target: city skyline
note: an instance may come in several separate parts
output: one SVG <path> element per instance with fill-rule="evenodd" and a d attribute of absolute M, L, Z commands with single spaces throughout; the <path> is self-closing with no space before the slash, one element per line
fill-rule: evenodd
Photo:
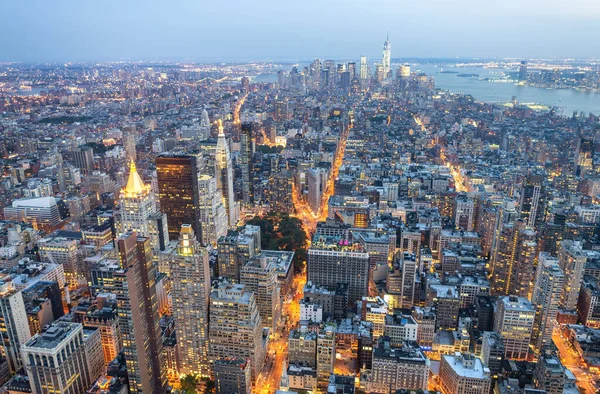
<path fill-rule="evenodd" d="M 587 43 L 587 38 L 599 33 L 600 5 L 584 0 L 577 0 L 565 6 L 558 0 L 547 1 L 533 0 L 523 4 L 513 0 L 506 1 L 503 8 L 492 5 L 482 5 L 473 0 L 449 4 L 436 0 L 422 4 L 412 1 L 399 3 L 386 0 L 368 4 L 348 4 L 337 2 L 318 4 L 305 3 L 287 5 L 285 13 L 277 12 L 277 4 L 267 0 L 246 4 L 237 1 L 226 8 L 219 4 L 199 4 L 189 1 L 181 1 L 167 8 L 157 2 L 99 3 L 82 3 L 69 0 L 60 4 L 40 2 L 28 7 L 10 0 L 0 5 L 0 13 L 10 16 L 0 28 L 0 62 L 91 62 L 129 60 L 154 61 L 246 61 L 312 58 L 316 57 L 357 58 L 363 54 L 370 58 L 381 57 L 381 44 L 388 30 L 394 47 L 393 57 L 483 57 L 588 58 L 597 55 Z M 272 39 L 275 31 L 278 39 Z"/>

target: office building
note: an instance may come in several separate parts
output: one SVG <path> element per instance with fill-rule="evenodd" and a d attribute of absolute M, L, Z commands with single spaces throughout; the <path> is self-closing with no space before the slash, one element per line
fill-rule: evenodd
<path fill-rule="evenodd" d="M 210 272 L 207 251 L 200 246 L 190 225 L 184 224 L 181 228 L 180 237 L 176 248 L 166 257 L 170 264 L 170 275 L 172 286 L 171 292 L 173 315 L 177 329 L 177 343 L 180 359 L 181 373 L 197 375 L 205 377 L 210 376 L 210 367 L 208 357 L 208 307 L 211 288 L 210 279 Z"/>
<path fill-rule="evenodd" d="M 534 263 L 537 250 L 536 235 L 535 231 L 526 224 L 521 218 L 513 222 L 501 224 L 492 259 L 491 292 L 495 295 L 514 295 L 527 298 L 530 296 L 531 286 L 533 279 Z"/>
<path fill-rule="evenodd" d="M 104 363 L 106 367 L 117 357 L 122 347 L 122 340 L 119 323 L 118 311 L 115 305 L 108 305 L 101 307 L 95 307 L 86 313 L 82 321 L 85 327 L 92 327 L 97 328 L 100 332 Z"/>
<path fill-rule="evenodd" d="M 136 145 L 135 132 L 135 126 L 128 126 L 123 131 L 123 137 L 122 139 L 123 143 L 123 147 L 125 151 L 126 155 L 126 160 L 130 161 L 136 161 L 137 159 Z"/>
<path fill-rule="evenodd" d="M 12 374 L 17 373 L 23 366 L 23 362 L 21 356 L 21 345 L 31 338 L 31 333 L 28 321 L 26 310 L 21 291 L 16 290 L 14 286 L 11 282 L 0 284 L 0 332 L 2 340 L 2 354 L 7 360 L 9 369 Z"/>
<path fill-rule="evenodd" d="M 581 287 L 583 276 L 583 271 L 587 258 L 583 250 L 580 242 L 569 240 L 563 240 L 558 251 L 559 266 L 563 273 L 565 279 L 563 288 L 562 289 L 560 307 L 565 310 L 575 310 Z"/>
<path fill-rule="evenodd" d="M 241 269 L 240 274 L 240 283 L 245 285 L 247 290 L 253 291 L 263 326 L 263 327 L 268 328 L 273 332 L 275 331 L 279 322 L 282 307 L 281 303 L 280 290 L 277 278 L 277 273 L 275 264 L 264 255 L 260 255 L 245 264 Z"/>
<path fill-rule="evenodd" d="M 317 340 L 317 333 L 313 331 L 309 331 L 306 326 L 300 326 L 300 328 L 295 330 L 291 330 L 288 339 L 288 360 L 290 365 L 300 365 L 316 369 Z"/>
<path fill-rule="evenodd" d="M 244 123 L 241 125 L 240 144 L 240 164 L 242 175 L 242 201 L 249 206 L 253 201 L 252 169 L 253 167 L 252 159 L 253 151 L 253 146 L 252 123 Z"/>
<path fill-rule="evenodd" d="M 494 327 L 494 331 L 500 334 L 505 347 L 505 358 L 512 359 L 523 360 L 527 358 L 535 317 L 535 310 L 533 304 L 528 300 L 524 298 L 512 296 L 506 296 L 498 299 L 496 317 Z"/>
<path fill-rule="evenodd" d="M 325 286 L 334 288 L 340 283 L 347 284 L 349 289 L 349 297 L 348 302 L 352 304 L 359 300 L 368 293 L 369 271 L 369 255 L 360 244 L 353 244 L 347 240 L 343 240 L 335 237 L 325 237 L 315 236 L 308 252 L 307 267 L 307 280 Z"/>
<path fill-rule="evenodd" d="M 543 390 L 547 394 L 563 394 L 567 377 L 566 376 L 566 370 L 559 358 L 552 350 L 545 350 L 539 358 L 534 372 L 533 381 L 534 386 L 536 389 Z"/>
<path fill-rule="evenodd" d="M 439 377 L 443 394 L 489 394 L 491 387 L 491 378 L 489 369 L 484 365 L 480 359 L 470 354 L 465 354 L 457 353 L 453 355 L 443 355 L 441 360 Z"/>
<path fill-rule="evenodd" d="M 226 235 L 228 226 L 227 220 L 227 216 L 224 204 L 220 194 L 218 191 L 215 176 L 205 174 L 200 176 L 199 181 L 199 198 L 200 220 L 202 231 L 202 243 L 205 245 L 216 245 L 219 238 Z"/>
<path fill-rule="evenodd" d="M 88 146 L 83 145 L 75 148 L 72 152 L 73 159 L 74 163 L 73 164 L 81 170 L 85 174 L 89 173 L 94 170 L 95 166 L 94 159 L 94 152 L 92 148 Z"/>
<path fill-rule="evenodd" d="M 307 188 L 308 192 L 307 197 L 307 202 L 309 206 L 312 210 L 314 214 L 318 214 L 322 201 L 322 195 L 326 192 L 328 176 L 327 170 L 320 168 L 311 168 L 306 171 Z"/>
<path fill-rule="evenodd" d="M 49 233 L 60 228 L 64 225 L 64 221 L 70 216 L 67 206 L 62 199 L 58 199 L 53 197 L 39 197 L 41 198 L 18 199 L 13 201 L 11 207 L 4 207 L 4 216 L 6 220 L 26 222 L 32 225 L 36 230 L 40 230 Z"/>
<path fill-rule="evenodd" d="M 368 65 L 366 56 L 361 56 L 360 59 L 360 79 L 364 81 L 368 79 Z"/>
<path fill-rule="evenodd" d="M 151 245 L 154 251 L 164 250 L 165 246 L 168 241 L 168 221 L 166 215 L 158 211 L 156 207 L 155 195 L 150 185 L 145 185 L 142 180 L 137 171 L 135 163 L 131 160 L 130 165 L 130 172 L 126 186 L 121 190 L 119 195 L 120 205 L 120 214 L 119 225 L 122 232 L 133 230 L 140 236 L 146 237 L 150 238 Z"/>
<path fill-rule="evenodd" d="M 199 171 L 197 157 L 180 154 L 161 154 L 156 159 L 157 179 L 161 211 L 167 215 L 169 240 L 177 240 L 182 224 L 190 224 L 199 240 L 202 240 L 201 234 L 198 175 Z"/>
<path fill-rule="evenodd" d="M 260 227 L 247 225 L 240 231 L 231 230 L 226 236 L 220 238 L 217 245 L 218 255 L 218 275 L 227 278 L 232 282 L 239 284 L 242 267 L 249 261 L 257 256 L 260 252 L 260 246 L 261 242 L 260 235 Z M 254 231 L 258 227 L 258 232 Z"/>
<path fill-rule="evenodd" d="M 545 189 L 543 186 L 543 177 L 540 175 L 534 175 L 532 174 L 527 177 L 521 189 L 520 204 L 521 216 L 525 221 L 527 226 L 536 227 L 545 220 Z"/>
<path fill-rule="evenodd" d="M 368 391 L 387 393 L 402 389 L 415 390 L 426 390 L 428 381 L 429 371 L 429 360 L 424 354 L 416 342 L 410 341 L 403 342 L 397 346 L 392 346 L 390 338 L 383 336 L 379 340 L 373 350 L 372 369 L 372 377 L 366 386 Z"/>
<path fill-rule="evenodd" d="M 79 280 L 84 277 L 84 273 L 78 268 L 78 256 L 79 242 L 75 239 L 57 236 L 49 236 L 38 241 L 38 246 L 40 255 L 43 261 L 61 265 L 64 271 L 65 278 L 68 284 L 72 286 L 77 286 Z"/>
<path fill-rule="evenodd" d="M 265 350 L 262 337 L 262 324 L 254 294 L 246 289 L 245 285 L 222 282 L 212 290 L 210 297 L 209 320 L 209 359 L 213 364 L 219 359 L 234 357 L 249 360 L 251 367 L 253 380 L 255 380 L 262 369 L 265 357 Z"/>
<path fill-rule="evenodd" d="M 228 227 L 234 227 L 239 219 L 239 208 L 238 208 L 234 198 L 235 194 L 233 187 L 233 170 L 228 141 L 224 133 L 221 120 L 219 120 L 219 131 L 215 159 L 216 164 L 215 169 L 216 173 L 217 187 L 221 192 L 228 219 Z"/>
<path fill-rule="evenodd" d="M 94 381 L 99 378 L 102 373 L 102 354 L 99 331 L 93 329 L 91 333 L 85 333 L 82 324 L 67 322 L 55 322 L 41 334 L 37 334 L 25 343 L 22 348 L 25 367 L 31 386 L 31 392 L 35 394 L 52 393 L 62 393 L 85 394 Z"/>
<path fill-rule="evenodd" d="M 166 381 L 166 371 L 159 320 L 155 281 L 156 275 L 156 269 L 152 262 L 152 250 L 148 238 L 138 237 L 134 231 L 129 231 L 117 238 L 117 248 L 119 257 L 120 269 L 112 273 L 114 289 L 117 299 L 119 322 L 128 374 L 130 393 L 137 392 L 160 394 L 165 393 Z"/>
<path fill-rule="evenodd" d="M 490 370 L 493 377 L 497 376 L 502 372 L 505 349 L 502 339 L 499 333 L 491 331 L 485 331 L 483 334 L 480 357 L 483 362 Z"/>
<path fill-rule="evenodd" d="M 590 275 L 585 275 L 578 302 L 577 309 L 581 323 L 587 327 L 590 327 L 598 329 L 600 328 L 600 280 Z"/>
<path fill-rule="evenodd" d="M 532 343 L 535 351 L 539 353 L 544 346 L 552 343 L 552 333 L 557 324 L 556 319 L 559 307 L 561 294 L 564 284 L 565 279 L 562 271 L 560 268 L 558 259 L 545 252 L 540 252 L 538 259 L 538 264 L 533 292 L 531 300 L 536 310 L 535 318 L 532 335 Z"/>
<path fill-rule="evenodd" d="M 577 146 L 574 157 L 575 176 L 581 176 L 585 175 L 586 171 L 593 169 L 593 159 L 595 148 L 595 142 L 591 139 L 580 138 L 577 143 Z"/>
<path fill-rule="evenodd" d="M 336 353 L 335 338 L 335 328 L 331 326 L 326 326 L 317 336 L 316 368 L 317 372 L 317 386 L 321 388 L 326 388 L 328 384 L 330 375 L 334 370 L 334 366 Z"/>
<path fill-rule="evenodd" d="M 460 194 L 456 199 L 456 204 L 454 217 L 455 223 L 455 228 L 467 231 L 474 231 L 475 204 L 474 200 L 466 196 L 466 194 Z"/>
<path fill-rule="evenodd" d="M 217 359 L 214 364 L 214 374 L 216 393 L 219 394 L 251 394 L 252 390 L 251 369 L 251 364 L 248 360 L 236 358 Z"/>

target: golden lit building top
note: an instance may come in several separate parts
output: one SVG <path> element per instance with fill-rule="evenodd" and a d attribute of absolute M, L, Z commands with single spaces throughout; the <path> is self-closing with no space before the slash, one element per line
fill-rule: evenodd
<path fill-rule="evenodd" d="M 130 172 L 127 183 L 125 187 L 122 191 L 126 197 L 134 197 L 145 194 L 149 192 L 150 187 L 145 185 L 137 171 L 136 166 L 134 161 L 130 161 Z"/>

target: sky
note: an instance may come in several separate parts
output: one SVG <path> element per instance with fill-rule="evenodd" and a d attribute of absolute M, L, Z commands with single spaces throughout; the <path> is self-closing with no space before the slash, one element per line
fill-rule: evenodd
<path fill-rule="evenodd" d="M 583 58 L 600 57 L 600 0 L 296 0 L 104 0 L 0 0 L 0 62 L 85 62 L 130 60 L 153 61 L 217 61 L 302 60 L 317 58 L 350 59 L 364 55 L 373 59 L 381 57 L 381 48 L 389 30 L 393 58 L 412 57 L 447 57 Z"/>

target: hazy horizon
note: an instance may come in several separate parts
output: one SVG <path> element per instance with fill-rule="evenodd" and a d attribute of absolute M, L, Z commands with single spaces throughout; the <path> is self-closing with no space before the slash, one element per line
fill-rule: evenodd
<path fill-rule="evenodd" d="M 168 3 L 140 0 L 91 2 L 76 0 L 65 0 L 60 2 L 4 0 L 0 5 L 0 12 L 4 17 L 0 29 L 0 62 L 40 63 L 45 62 L 176 61 L 212 62 L 308 60 L 314 58 L 356 59 L 362 55 L 374 60 L 381 57 L 381 48 L 389 30 L 393 58 L 486 58 L 571 58 L 586 59 L 600 56 L 594 44 L 600 36 L 600 3 L 587 0 L 572 0 L 567 3 L 561 0 L 505 0 L 501 6 L 478 0 L 458 0 L 449 4 L 443 0 L 377 0 L 369 2 L 352 2 L 337 0 L 322 2 L 311 0 L 286 4 L 270 0 L 217 2 L 203 4 L 190 0 L 181 0 Z"/>

